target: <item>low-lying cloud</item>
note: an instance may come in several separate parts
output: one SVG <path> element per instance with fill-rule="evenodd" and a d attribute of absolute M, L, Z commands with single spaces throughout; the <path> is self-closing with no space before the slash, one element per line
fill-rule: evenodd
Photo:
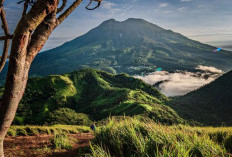
<path fill-rule="evenodd" d="M 164 94 L 167 96 L 177 96 L 184 95 L 190 92 L 199 88 L 204 85 L 209 83 L 213 81 L 220 76 L 223 72 L 223 71 L 214 67 L 202 66 L 200 65 L 196 67 L 197 72 L 179 71 L 174 72 L 160 71 L 154 72 L 149 74 L 145 76 L 135 76 L 135 77 L 143 80 L 147 83 L 153 85 L 157 88 Z"/>
<path fill-rule="evenodd" d="M 200 70 L 204 72 L 214 73 L 219 74 L 223 73 L 223 71 L 214 67 L 210 66 L 206 66 L 198 65 L 196 68 L 196 70 Z"/>

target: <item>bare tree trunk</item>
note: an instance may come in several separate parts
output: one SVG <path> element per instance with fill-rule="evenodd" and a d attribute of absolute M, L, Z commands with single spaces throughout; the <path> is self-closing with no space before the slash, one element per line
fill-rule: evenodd
<path fill-rule="evenodd" d="M 22 17 L 16 28 L 12 42 L 11 52 L 8 71 L 5 87 L 5 89 L 0 106 L 0 112 L 1 110 L 0 119 L 0 138 L 2 143 L 5 136 L 13 120 L 19 103 L 24 93 L 28 76 L 28 71 L 30 66 L 24 66 L 29 64 L 26 63 L 27 55 L 27 47 L 29 43 L 30 39 L 30 35 L 38 26 L 45 18 L 45 17 L 57 8 L 58 4 L 58 0 L 41 0 L 35 3 L 35 4 L 29 13 Z M 2 147 L 0 150 L 0 157 L 4 156 L 3 153 L 3 149 Z M 3 148 L 3 143 L 1 145 Z"/>
<path fill-rule="evenodd" d="M 72 5 L 68 8 L 57 18 L 56 17 L 59 0 L 38 0 L 27 14 L 27 7 L 24 7 L 23 16 L 19 22 L 14 33 L 11 49 L 9 64 L 4 94 L 0 103 L 0 112 L 1 110 L 0 119 L 0 157 L 4 157 L 3 144 L 4 138 L 13 120 L 20 101 L 24 93 L 26 86 L 28 78 L 28 74 L 32 61 L 42 48 L 54 29 L 61 23 L 62 23 L 64 19 L 68 17 L 71 12 L 83 1 L 81 0 L 75 0 Z M 63 2 L 62 6 L 58 9 L 60 13 L 63 10 L 68 0 L 62 0 Z"/>

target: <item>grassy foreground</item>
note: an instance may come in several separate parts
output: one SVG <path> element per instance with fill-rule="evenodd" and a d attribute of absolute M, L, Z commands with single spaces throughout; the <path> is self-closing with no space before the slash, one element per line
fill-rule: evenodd
<path fill-rule="evenodd" d="M 177 157 L 195 156 L 199 157 L 226 156 L 231 156 L 230 154 L 232 151 L 232 128 L 226 127 L 215 128 L 211 127 L 193 127 L 181 125 L 169 126 L 160 125 L 155 123 L 151 121 L 142 122 L 136 119 L 132 118 L 127 119 L 123 120 L 117 120 L 113 118 L 109 120 L 108 124 L 100 129 L 96 134 L 95 140 L 91 143 L 91 156 L 98 157 L 123 156 L 136 156 L 141 157 L 160 156 Z"/>
<path fill-rule="evenodd" d="M 80 126 L 66 125 L 62 125 L 44 126 L 33 126 L 27 125 L 25 126 L 11 126 L 7 134 L 8 137 L 25 136 L 30 135 L 28 136 L 41 135 L 50 135 L 63 134 L 67 134 L 84 133 L 88 133 L 90 130 L 90 128 L 86 126 Z"/>
<path fill-rule="evenodd" d="M 65 125 L 43 126 L 12 126 L 8 133 L 8 137 L 27 136 L 24 138 L 35 137 L 41 140 L 46 136 L 32 136 L 35 135 L 55 135 L 50 140 L 50 136 L 47 140 L 51 141 L 46 145 L 46 149 L 41 147 L 37 148 L 29 148 L 37 154 L 44 155 L 56 152 L 65 155 L 71 151 L 71 155 L 77 156 L 108 157 L 115 157 L 119 156 L 123 157 L 159 157 L 163 156 L 172 157 L 187 157 L 191 156 L 196 157 L 228 157 L 232 156 L 232 127 L 194 127 L 182 125 L 175 125 L 169 126 L 158 124 L 151 120 L 138 120 L 138 118 L 125 117 L 118 118 L 114 117 L 108 119 L 106 123 L 101 123 L 102 126 L 97 127 L 97 131 L 95 133 L 95 139 L 91 138 L 85 138 L 88 146 L 88 140 L 92 140 L 90 146 L 82 148 L 77 145 L 77 138 L 68 138 L 69 134 L 74 134 L 82 132 L 91 132 L 87 126 L 69 126 Z M 27 155 L 27 150 L 23 152 Z M 22 150 L 13 150 L 17 152 Z M 11 152 L 9 148 L 9 152 Z"/>

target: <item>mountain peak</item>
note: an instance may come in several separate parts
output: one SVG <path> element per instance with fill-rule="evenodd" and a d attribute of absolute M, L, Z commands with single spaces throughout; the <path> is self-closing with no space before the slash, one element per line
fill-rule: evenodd
<path fill-rule="evenodd" d="M 129 18 L 124 21 L 122 22 L 129 22 L 133 21 L 140 22 L 148 22 L 146 20 L 138 18 Z"/>
<path fill-rule="evenodd" d="M 104 23 L 115 23 L 120 22 L 121 23 L 126 22 L 130 22 L 134 21 L 139 22 L 148 22 L 146 20 L 138 18 L 129 18 L 123 21 L 118 21 L 112 18 L 113 19 L 108 19 L 108 20 L 101 22 Z"/>
<path fill-rule="evenodd" d="M 104 25 L 119 24 L 123 25 L 126 24 L 132 24 L 132 25 L 136 23 L 137 24 L 146 25 L 150 25 L 154 27 L 162 29 L 162 28 L 158 26 L 143 19 L 137 18 L 129 18 L 123 21 L 118 21 L 114 19 L 110 19 L 103 22 L 102 23 L 100 26 Z"/>
<path fill-rule="evenodd" d="M 105 21 L 93 31 L 91 33 L 95 34 L 94 37 L 98 36 L 104 36 L 104 37 L 104 39 L 115 38 L 119 37 L 118 38 L 117 40 L 126 39 L 131 39 L 140 40 L 146 38 L 153 38 L 158 35 L 157 34 L 166 30 L 162 28 L 143 19 L 135 18 L 129 18 L 123 21 L 117 21 L 114 19 L 110 19 Z M 103 35 L 102 32 L 105 32 L 105 34 Z M 121 37 L 123 36 L 127 38 L 125 38 Z"/>
<path fill-rule="evenodd" d="M 219 53 L 211 53 L 215 48 L 189 39 L 179 34 L 162 28 L 142 19 L 130 18 L 124 21 L 118 21 L 114 19 L 111 19 L 104 22 L 99 26 L 91 30 L 87 33 L 66 43 L 59 47 L 40 54 L 36 58 L 29 73 L 34 76 L 39 76 L 51 74 L 59 74 L 81 69 L 86 68 L 95 68 L 114 73 L 127 73 L 132 75 L 137 74 L 153 72 L 158 66 L 168 71 L 172 71 L 177 69 L 182 70 L 195 70 L 195 67 L 204 63 L 205 66 L 213 66 L 224 71 L 231 67 L 232 58 L 232 54 L 223 50 Z M 4 75 L 0 75 L 0 80 L 5 78 L 6 74 L 6 69 Z"/>
<path fill-rule="evenodd" d="M 114 19 L 110 19 L 108 20 L 107 20 L 101 23 L 103 24 L 99 25 L 102 26 L 100 25 L 110 24 L 116 23 L 119 22 Z"/>

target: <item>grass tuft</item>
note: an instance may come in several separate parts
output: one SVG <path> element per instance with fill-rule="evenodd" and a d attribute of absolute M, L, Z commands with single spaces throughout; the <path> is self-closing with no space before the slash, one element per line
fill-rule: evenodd
<path fill-rule="evenodd" d="M 67 135 L 65 134 L 56 134 L 51 140 L 52 148 L 57 149 L 71 149 L 72 147 L 72 145 Z"/>

